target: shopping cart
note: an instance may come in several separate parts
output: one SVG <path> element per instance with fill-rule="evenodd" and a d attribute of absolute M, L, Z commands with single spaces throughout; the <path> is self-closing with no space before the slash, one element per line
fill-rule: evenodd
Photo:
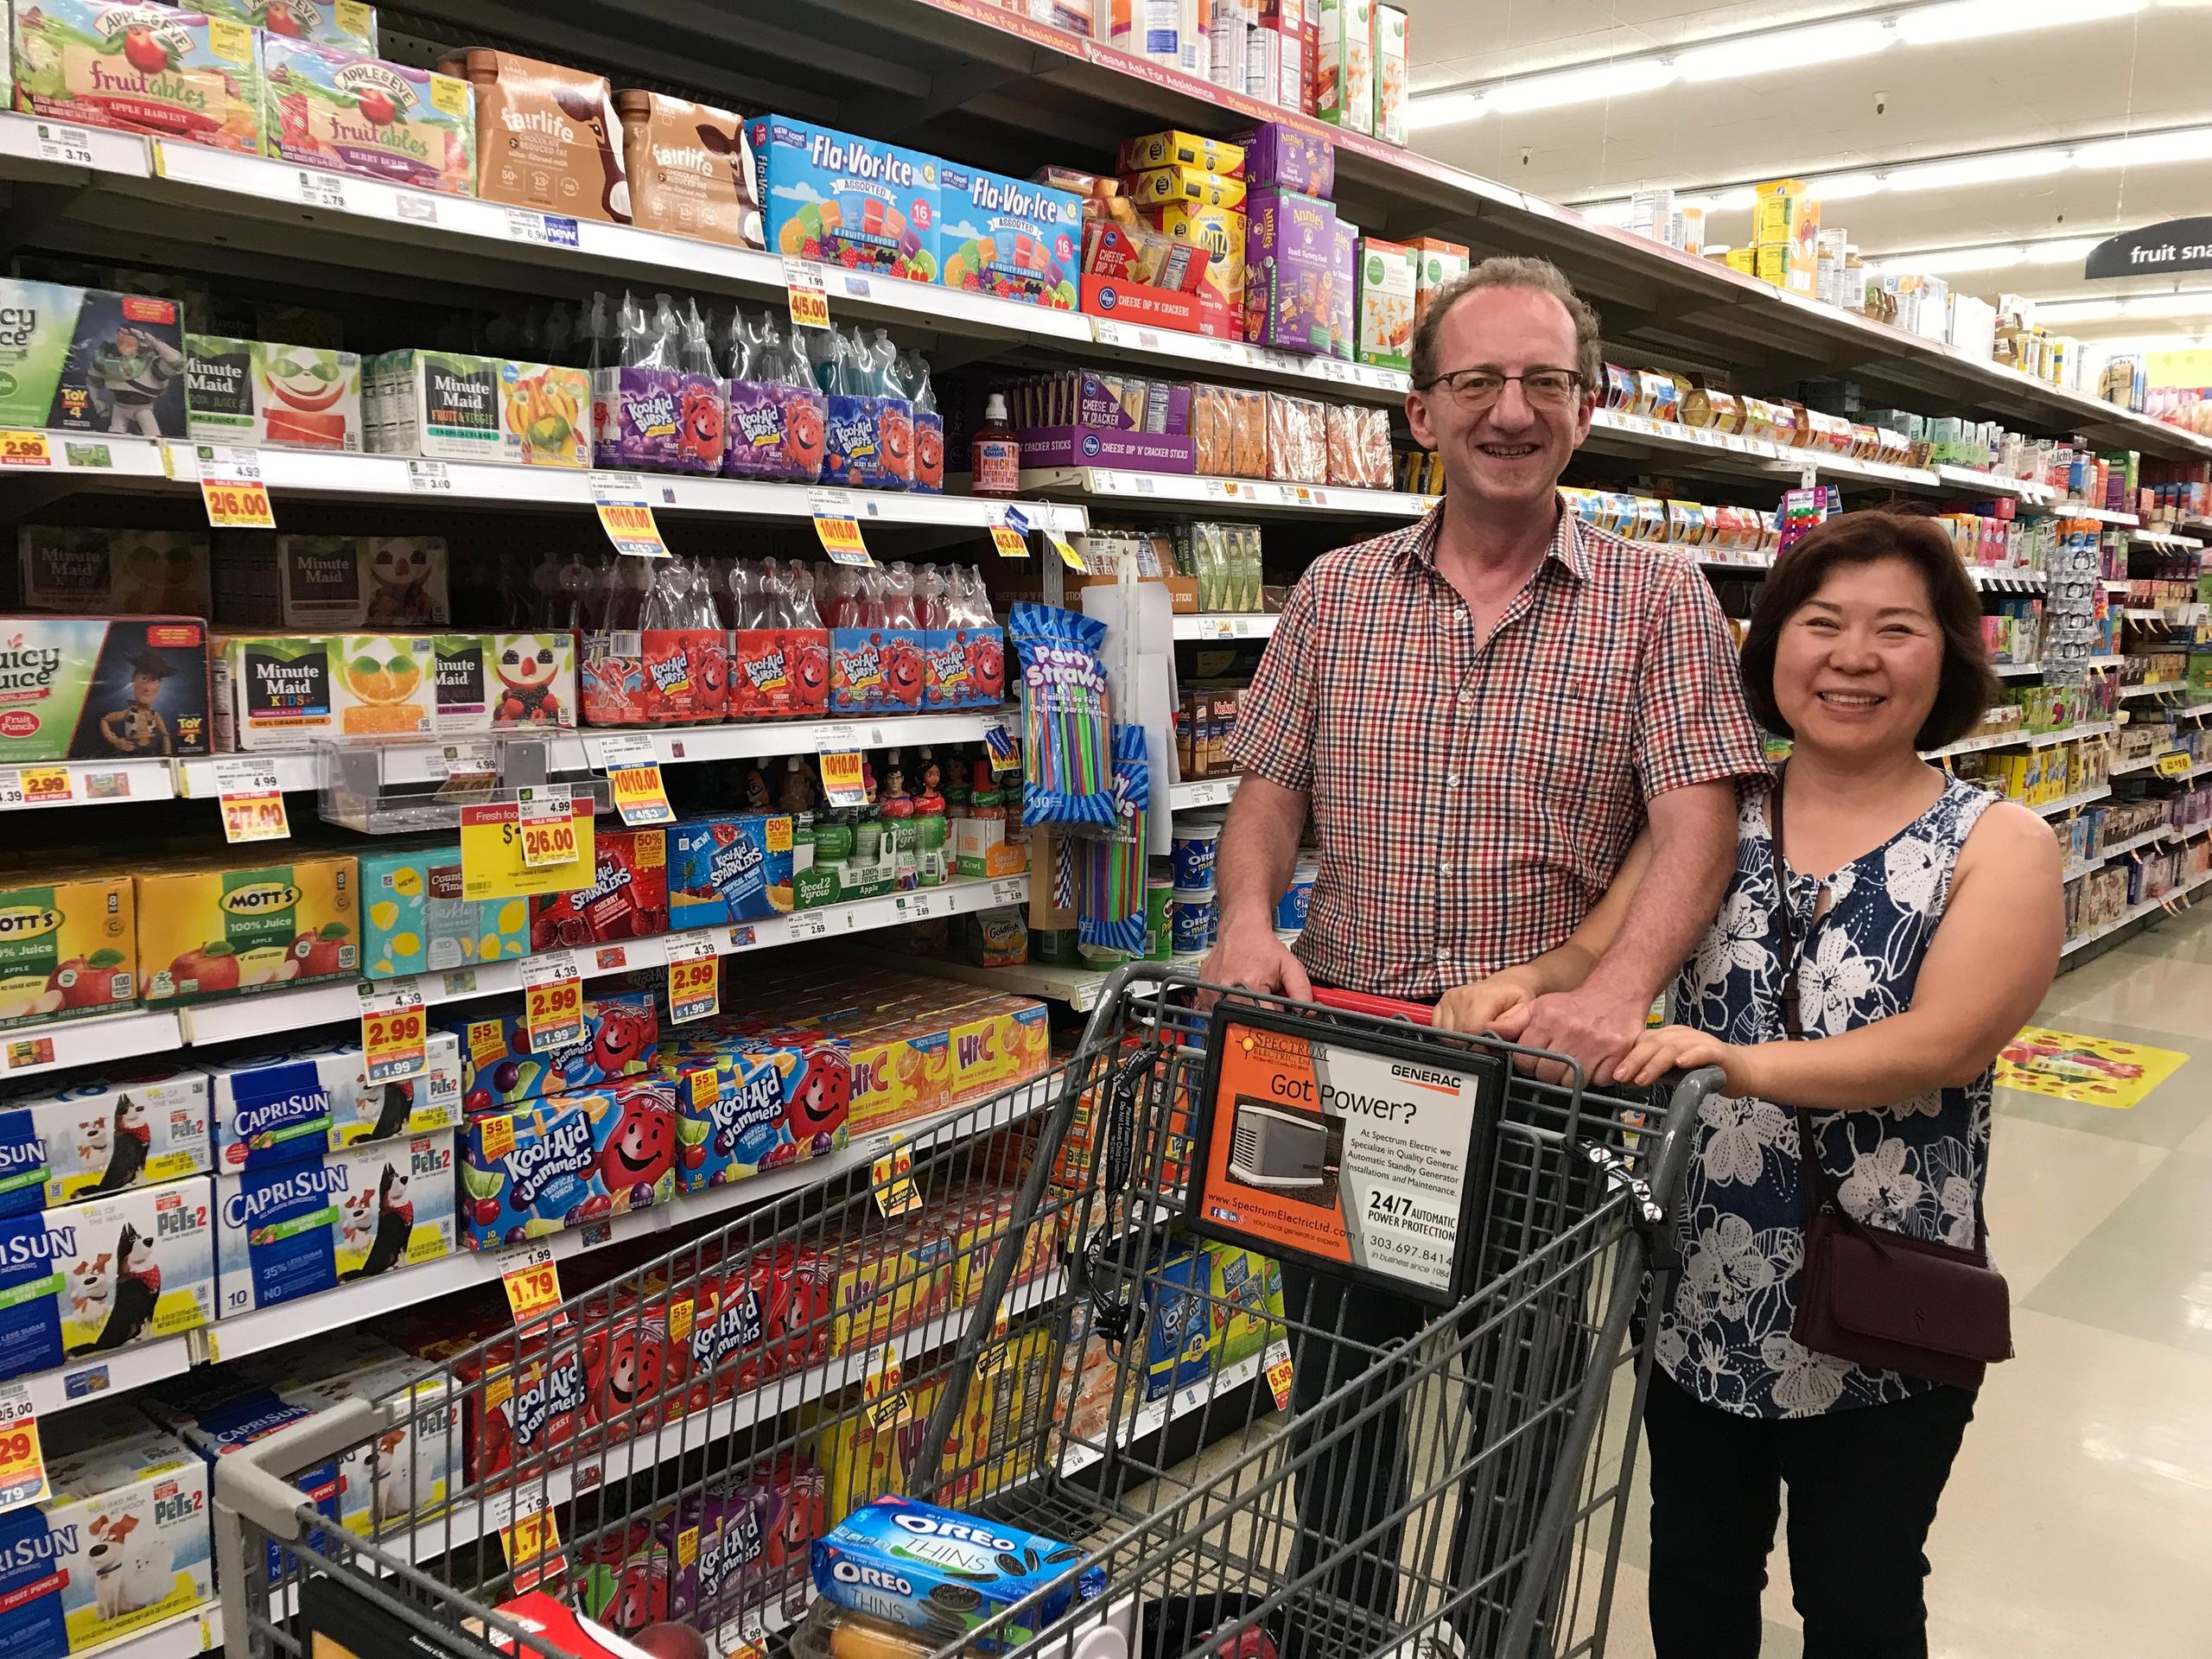
<path fill-rule="evenodd" d="M 1190 1201 L 1212 1027 L 1191 976 L 1133 964 L 1112 979 L 1072 1060 L 912 1140 L 910 1173 L 861 1167 L 763 1202 L 714 1233 L 640 1262 L 542 1320 L 461 1346 L 398 1398 L 348 1402 L 219 1460 L 214 1514 L 226 1638 L 243 1654 L 558 1652 L 499 1605 L 537 1586 L 622 1630 L 671 1618 L 709 1633 L 716 1648 L 781 1638 L 808 1604 L 808 1538 L 879 1491 L 899 1491 L 1079 1542 L 1111 1592 L 1025 1642 L 986 1627 L 969 1643 L 1043 1654 L 1380 1655 L 1427 1635 L 1471 1654 L 1601 1652 L 1649 1352 L 1627 1336 L 1705 1078 L 1688 1079 L 1662 1108 L 1541 1083 L 1514 1069 L 1528 1052 L 1363 1012 L 1235 995 L 1224 1009 L 1491 1078 L 1495 1154 L 1470 1202 L 1478 1248 L 1460 1252 L 1463 1286 L 1389 1338 L 1370 1338 L 1357 1315 L 1376 1298 L 1314 1274 L 1282 1302 L 1198 1274 L 1173 1227 Z M 376 1497 L 337 1516 L 302 1497 L 321 1470 Z M 890 1215 L 905 1180 L 929 1197 L 917 1216 Z M 1180 1467 L 1170 1450 L 1227 1435 L 1226 1446 Z M 1274 1409 L 1287 1368 L 1293 1410 Z"/>

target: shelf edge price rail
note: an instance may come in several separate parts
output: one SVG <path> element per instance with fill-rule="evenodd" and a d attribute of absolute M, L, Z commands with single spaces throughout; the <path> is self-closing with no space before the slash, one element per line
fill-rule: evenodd
<path fill-rule="evenodd" d="M 200 444 L 195 448 L 200 487 L 210 527 L 274 530 L 276 525 L 257 449 L 248 447 Z"/>

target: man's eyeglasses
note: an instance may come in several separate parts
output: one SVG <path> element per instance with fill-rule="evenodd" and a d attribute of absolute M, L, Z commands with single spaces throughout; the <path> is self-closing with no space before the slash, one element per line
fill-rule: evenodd
<path fill-rule="evenodd" d="M 1584 380 L 1577 371 L 1546 367 L 1511 376 L 1478 368 L 1448 372 L 1437 377 L 1427 389 L 1448 395 L 1460 408 L 1476 413 L 1494 404 L 1509 382 L 1519 382 L 1526 402 L 1535 407 L 1556 409 L 1570 406 L 1578 397 Z"/>

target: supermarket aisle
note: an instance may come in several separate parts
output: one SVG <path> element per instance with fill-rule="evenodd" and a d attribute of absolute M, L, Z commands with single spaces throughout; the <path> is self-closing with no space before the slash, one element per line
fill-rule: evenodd
<path fill-rule="evenodd" d="M 2212 906 L 2200 906 L 2059 979 L 2037 1018 L 2046 1027 L 2187 1056 L 2134 1106 L 2092 1105 L 2000 1089 L 1989 1206 L 1993 1247 L 2014 1292 L 2017 1359 L 1992 1371 L 1932 1537 L 1930 1654 L 1936 1659 L 2061 1659 L 2089 1653 L 2129 1659 L 2202 1652 L 2212 1622 L 2212 1567 L 2202 1541 L 2212 1534 Z M 1638 1495 L 1612 1654 L 1649 1654 L 1642 1618 L 1643 1498 Z M 1801 1652 L 1783 1562 L 1777 1554 L 1764 1659 L 1792 1659 Z"/>

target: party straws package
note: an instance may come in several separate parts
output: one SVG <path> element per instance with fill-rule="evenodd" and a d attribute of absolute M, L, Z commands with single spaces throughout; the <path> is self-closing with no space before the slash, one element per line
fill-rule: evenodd
<path fill-rule="evenodd" d="M 1115 804 L 1108 683 L 1098 651 L 1108 629 L 1103 620 L 1039 603 L 1020 602 L 1012 608 L 1007 631 L 1020 655 L 1025 731 L 1022 821 L 1026 826 L 1059 823 L 1109 830 L 1119 827 Z"/>
<path fill-rule="evenodd" d="M 1115 834 L 1087 842 L 1081 849 L 1077 901 L 1078 942 L 1141 957 L 1147 946 L 1146 881 L 1146 833 L 1150 791 L 1145 734 L 1141 727 L 1122 724 L 1113 730 Z"/>

